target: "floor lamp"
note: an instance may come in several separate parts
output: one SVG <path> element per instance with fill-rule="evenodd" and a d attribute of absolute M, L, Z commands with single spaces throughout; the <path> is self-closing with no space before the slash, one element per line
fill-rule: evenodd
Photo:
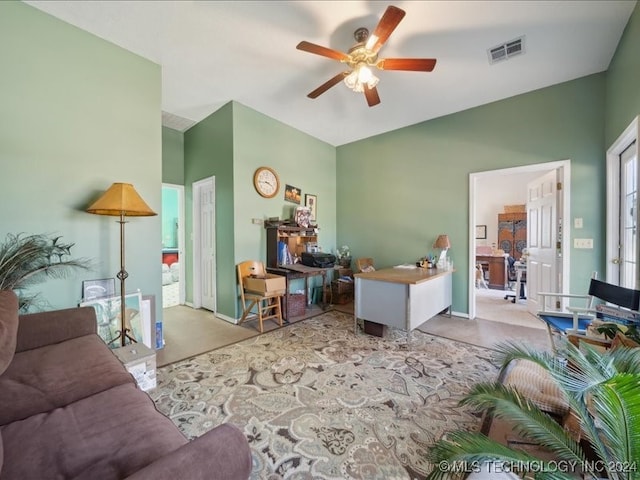
<path fill-rule="evenodd" d="M 144 201 L 136 191 L 132 184 L 126 183 L 114 183 L 105 193 L 86 210 L 89 213 L 100 215 L 114 216 L 121 217 L 117 221 L 120 225 L 120 262 L 121 266 L 117 276 L 120 281 L 121 309 L 120 316 L 120 331 L 117 337 L 108 343 L 112 343 L 120 339 L 123 348 L 126 344 L 126 339 L 129 338 L 130 342 L 136 342 L 136 339 L 130 334 L 126 324 L 125 287 L 125 281 L 128 276 L 125 266 L 125 242 L 124 227 L 126 222 L 125 217 L 130 216 L 152 216 L 157 215 Z"/>

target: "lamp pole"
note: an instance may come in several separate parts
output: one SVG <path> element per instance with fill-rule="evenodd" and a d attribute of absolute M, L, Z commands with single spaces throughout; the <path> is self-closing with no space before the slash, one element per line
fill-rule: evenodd
<path fill-rule="evenodd" d="M 120 338 L 122 348 L 125 346 L 127 337 L 133 343 L 137 343 L 136 339 L 128 333 L 129 331 L 126 324 L 125 281 L 128 276 L 128 273 L 125 268 L 125 224 L 126 223 L 124 212 L 120 212 L 120 219 L 117 221 L 120 225 L 120 261 L 121 267 L 116 276 L 120 281 L 120 293 L 121 299 L 120 312 L 120 332 L 118 336 L 109 343 L 112 343 Z"/>

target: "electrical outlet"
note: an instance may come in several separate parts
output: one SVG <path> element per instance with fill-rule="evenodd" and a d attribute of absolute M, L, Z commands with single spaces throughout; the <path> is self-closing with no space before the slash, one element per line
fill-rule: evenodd
<path fill-rule="evenodd" d="M 257 225 L 261 225 L 263 224 L 263 220 L 259 218 L 253 218 L 252 220 L 252 224 Z"/>
<path fill-rule="evenodd" d="M 574 248 L 579 249 L 593 249 L 593 239 L 578 238 L 574 238 Z"/>

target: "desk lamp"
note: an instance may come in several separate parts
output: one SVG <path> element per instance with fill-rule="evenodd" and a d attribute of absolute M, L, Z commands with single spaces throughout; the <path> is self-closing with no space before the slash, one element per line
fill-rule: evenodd
<path fill-rule="evenodd" d="M 434 248 L 441 248 L 441 253 L 437 264 L 439 268 L 445 268 L 446 264 L 446 257 L 447 251 L 451 246 L 449 238 L 447 234 L 440 234 L 433 245 Z"/>

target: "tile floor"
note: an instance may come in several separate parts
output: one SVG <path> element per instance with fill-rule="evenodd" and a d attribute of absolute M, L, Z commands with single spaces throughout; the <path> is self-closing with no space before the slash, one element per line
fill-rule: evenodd
<path fill-rule="evenodd" d="M 254 322 L 249 321 L 239 326 L 215 317 L 213 313 L 202 309 L 198 310 L 185 306 L 174 306 L 164 310 L 164 331 L 165 347 L 157 352 L 157 365 L 162 366 L 252 337 L 259 334 Z M 507 341 L 525 341 L 543 349 L 550 348 L 547 330 L 497 321 L 478 319 L 471 320 L 453 316 L 440 315 L 429 320 L 418 329 L 423 332 L 490 348 L 497 343 Z M 292 323 L 323 312 L 317 307 L 313 306 L 305 316 L 292 319 Z M 347 313 L 353 313 L 353 303 L 344 305 L 337 305 L 332 308 Z M 266 332 L 278 327 L 275 322 L 268 321 L 264 324 Z"/>

